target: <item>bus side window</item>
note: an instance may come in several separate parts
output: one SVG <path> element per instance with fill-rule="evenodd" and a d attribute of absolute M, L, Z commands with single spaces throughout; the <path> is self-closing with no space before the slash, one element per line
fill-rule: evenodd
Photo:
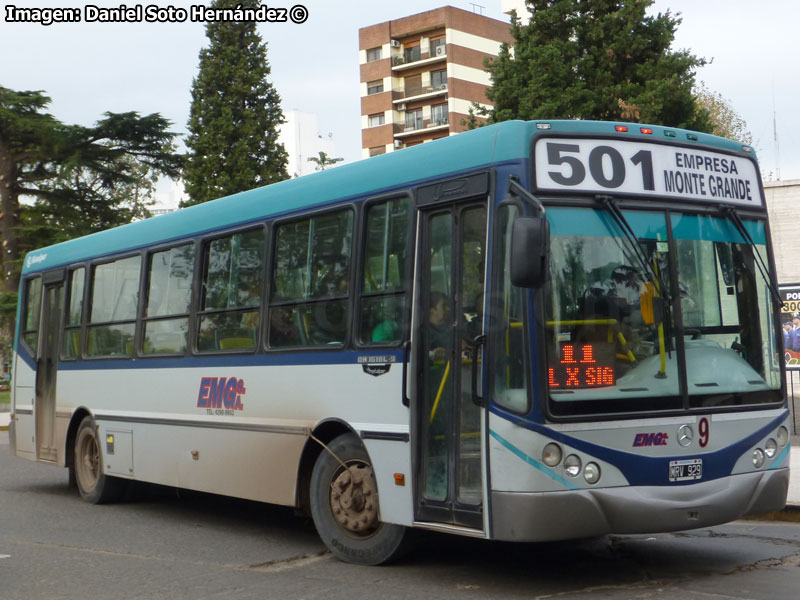
<path fill-rule="evenodd" d="M 149 257 L 148 270 L 147 303 L 145 311 L 143 354 L 184 354 L 188 343 L 189 314 L 191 306 L 192 285 L 194 272 L 195 252 L 194 243 L 185 245 L 154 253 Z"/>
<path fill-rule="evenodd" d="M 133 354 L 133 349 L 138 303 L 139 280 L 141 267 L 141 256 L 134 256 L 95 266 L 92 273 L 92 294 L 91 311 L 87 333 L 87 355 L 94 357 L 117 356 L 129 356 Z"/>
<path fill-rule="evenodd" d="M 359 341 L 364 344 L 385 344 L 399 342 L 406 333 L 406 294 L 405 275 L 410 242 L 409 231 L 409 197 L 401 197 L 384 202 L 373 204 L 368 207 L 365 223 L 365 248 L 361 275 L 360 304 L 358 329 Z"/>
<path fill-rule="evenodd" d="M 21 328 L 22 334 L 22 339 L 31 351 L 30 355 L 35 356 L 38 343 L 38 334 L 41 310 L 42 288 L 42 283 L 41 276 L 27 280 L 25 287 L 25 308 L 23 312 L 23 316 L 25 320 Z"/>
<path fill-rule="evenodd" d="M 256 349 L 260 324 L 260 314 L 265 246 L 264 228 L 252 230 L 209 241 L 204 248 L 203 294 L 198 328 L 197 351 L 202 352 L 235 351 L 252 350 Z"/>
<path fill-rule="evenodd" d="M 276 246 L 269 323 L 269 346 L 275 348 L 302 346 L 314 346 L 339 345 L 345 342 L 348 319 L 348 301 L 350 286 L 350 263 L 353 220 L 353 210 L 348 209 L 279 225 L 276 231 Z"/>
<path fill-rule="evenodd" d="M 85 276 L 85 268 L 81 267 L 70 272 L 69 289 L 69 306 L 65 321 L 65 327 L 62 352 L 62 358 L 69 359 L 74 359 L 79 357 L 81 352 L 81 330 L 80 328 L 82 319 Z"/>

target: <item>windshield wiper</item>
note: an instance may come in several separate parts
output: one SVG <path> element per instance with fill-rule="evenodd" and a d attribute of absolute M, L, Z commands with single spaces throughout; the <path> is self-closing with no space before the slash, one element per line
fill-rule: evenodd
<path fill-rule="evenodd" d="M 755 258 L 754 262 L 769 289 L 774 303 L 779 307 L 783 304 L 777 284 L 769 269 L 757 249 L 756 244 L 750 235 L 734 206 L 721 204 L 719 207 L 721 214 L 730 220 L 748 245 L 752 247 Z"/>
<path fill-rule="evenodd" d="M 642 267 L 644 276 L 649 278 L 650 282 L 657 287 L 656 292 L 664 301 L 660 304 L 663 310 L 660 318 L 653 321 L 657 323 L 658 340 L 660 361 L 660 367 L 655 377 L 659 379 L 667 378 L 666 369 L 666 356 L 672 350 L 671 319 L 670 311 L 671 307 L 671 296 L 662 278 L 659 270 L 651 265 L 642 249 L 640 240 L 636 235 L 627 219 L 617 206 L 614 197 L 599 194 L 596 198 L 611 215 L 617 225 L 622 231 L 629 244 L 634 255 Z"/>
<path fill-rule="evenodd" d="M 598 195 L 596 198 L 610 214 L 627 239 L 634 255 L 640 264 L 645 275 L 658 286 L 658 293 L 664 299 L 667 306 L 671 306 L 671 299 L 669 291 L 662 278 L 661 273 L 656 271 L 647 259 L 641 247 L 641 242 L 633 230 L 629 222 L 617 206 L 614 198 L 606 195 Z"/>

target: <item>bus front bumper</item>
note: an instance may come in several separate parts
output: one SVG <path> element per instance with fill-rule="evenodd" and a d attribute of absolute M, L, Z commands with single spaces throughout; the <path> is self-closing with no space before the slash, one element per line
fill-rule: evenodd
<path fill-rule="evenodd" d="M 513 541 L 549 541 L 590 537 L 608 534 L 654 533 L 685 530 L 721 524 L 749 515 L 763 514 L 784 508 L 788 491 L 789 468 L 782 468 L 768 471 L 748 473 L 690 485 L 585 489 L 565 492 L 531 493 L 494 491 L 492 495 L 492 535 L 494 539 Z"/>

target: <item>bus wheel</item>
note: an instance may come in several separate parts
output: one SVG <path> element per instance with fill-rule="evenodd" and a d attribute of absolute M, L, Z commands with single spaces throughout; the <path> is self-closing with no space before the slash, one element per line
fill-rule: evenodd
<path fill-rule="evenodd" d="M 119 498 L 123 490 L 123 481 L 103 474 L 103 465 L 95 422 L 91 416 L 86 416 L 82 421 L 77 432 L 74 447 L 74 478 L 82 498 L 90 503 L 99 504 L 113 501 Z"/>
<path fill-rule="evenodd" d="M 317 530 L 322 540 L 335 556 L 347 562 L 365 565 L 374 565 L 387 562 L 398 557 L 406 547 L 407 530 L 404 526 L 382 523 L 379 519 L 377 488 L 372 468 L 366 450 L 354 434 L 345 434 L 334 439 L 329 445 L 331 452 L 323 449 L 313 468 L 310 490 L 311 513 Z"/>

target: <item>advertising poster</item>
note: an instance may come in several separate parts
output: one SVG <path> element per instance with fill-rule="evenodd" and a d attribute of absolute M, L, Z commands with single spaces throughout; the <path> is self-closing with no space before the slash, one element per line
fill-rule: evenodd
<path fill-rule="evenodd" d="M 783 304 L 781 310 L 781 324 L 784 347 L 784 358 L 787 369 L 800 370 L 800 283 L 794 284 L 784 284 L 779 286 L 780 293 Z"/>

